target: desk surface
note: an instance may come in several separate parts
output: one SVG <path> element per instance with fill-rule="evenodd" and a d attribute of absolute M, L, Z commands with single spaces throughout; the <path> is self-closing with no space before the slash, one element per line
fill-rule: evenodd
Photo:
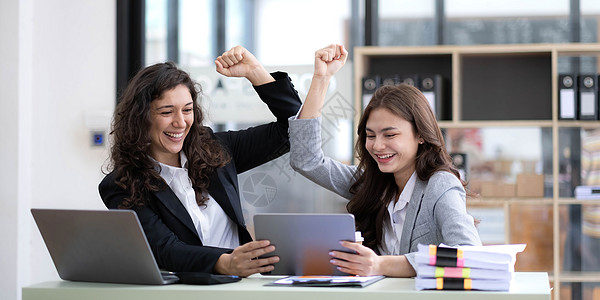
<path fill-rule="evenodd" d="M 516 272 L 514 284 L 509 292 L 457 291 L 416 291 L 414 285 L 414 279 L 408 278 L 386 278 L 365 288 L 279 287 L 263 286 L 280 277 L 254 275 L 239 282 L 219 285 L 187 285 L 179 284 L 160 286 L 92 283 L 81 282 L 59 281 L 46 282 L 24 287 L 22 293 L 22 300 L 34 300 L 41 299 L 48 300 L 59 299 L 63 300 L 78 299 L 141 299 L 145 300 L 172 299 L 184 300 L 193 299 L 241 299 L 282 300 L 309 299 L 313 300 L 324 299 L 331 300 L 372 299 L 376 297 L 380 300 L 392 299 L 397 300 L 409 295 L 411 299 L 441 299 L 445 300 L 462 299 L 478 299 L 494 300 L 511 298 L 511 300 L 526 299 L 550 299 L 550 289 L 547 273 L 537 272 Z"/>

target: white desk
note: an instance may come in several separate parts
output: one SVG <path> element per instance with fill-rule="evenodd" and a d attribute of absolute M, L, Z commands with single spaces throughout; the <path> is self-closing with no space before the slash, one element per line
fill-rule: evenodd
<path fill-rule="evenodd" d="M 93 283 L 60 281 L 46 282 L 24 287 L 22 293 L 22 300 L 55 300 L 105 299 L 118 300 L 122 299 L 133 300 L 147 300 L 170 299 L 185 300 L 212 299 L 216 300 L 227 299 L 242 300 L 246 299 L 275 300 L 289 300 L 302 299 L 317 300 L 321 299 L 332 300 L 349 300 L 353 299 L 364 300 L 372 299 L 383 300 L 413 299 L 474 300 L 498 300 L 503 299 L 520 300 L 551 300 L 548 273 L 534 272 L 519 273 L 515 273 L 515 282 L 510 292 L 454 291 L 416 291 L 414 285 L 414 279 L 400 278 L 386 278 L 365 288 L 347 288 L 333 287 L 329 288 L 313 287 L 275 287 L 263 285 L 281 277 L 254 275 L 239 282 L 219 285 L 185 285 L 181 284 L 157 286 Z"/>

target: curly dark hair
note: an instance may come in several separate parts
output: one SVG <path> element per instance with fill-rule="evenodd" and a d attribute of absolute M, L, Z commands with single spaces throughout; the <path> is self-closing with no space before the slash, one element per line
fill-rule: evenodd
<path fill-rule="evenodd" d="M 357 229 L 361 231 L 364 237 L 364 245 L 375 250 L 382 240 L 383 230 L 383 221 L 387 213 L 387 206 L 396 196 L 399 192 L 393 174 L 381 172 L 376 161 L 372 158 L 366 148 L 366 124 L 372 111 L 379 108 L 383 108 L 411 123 L 415 136 L 420 136 L 425 142 L 418 147 L 416 158 L 416 173 L 419 179 L 426 181 L 437 171 L 447 171 L 455 175 L 465 187 L 465 182 L 460 179 L 459 173 L 452 163 L 451 158 L 446 150 L 443 137 L 434 115 L 425 96 L 417 88 L 404 84 L 396 86 L 384 86 L 376 90 L 370 102 L 365 109 L 357 128 L 358 138 L 355 145 L 355 149 L 359 162 L 356 182 L 351 186 L 350 191 L 353 195 L 347 206 L 347 210 L 355 216 Z"/>
<path fill-rule="evenodd" d="M 161 190 L 168 186 L 160 176 L 157 162 L 149 156 L 151 141 L 149 133 L 151 125 L 151 103 L 162 96 L 164 92 L 171 90 L 180 85 L 184 85 L 189 89 L 193 102 L 194 121 L 184 141 L 182 150 L 188 158 L 188 173 L 195 192 L 198 205 L 202 205 L 209 199 L 202 194 L 207 190 L 209 183 L 209 176 L 215 169 L 223 166 L 230 161 L 232 155 L 214 138 L 210 129 L 202 125 L 203 117 L 202 110 L 197 102 L 201 91 L 200 85 L 193 81 L 187 72 L 179 69 L 173 62 L 165 62 L 152 65 L 140 70 L 130 81 L 120 97 L 114 113 L 111 132 L 112 144 L 110 151 L 110 162 L 108 169 L 115 173 L 116 184 L 131 194 L 120 204 L 119 208 L 131 208 L 135 206 L 141 206 L 145 204 L 145 195 L 149 192 Z"/>

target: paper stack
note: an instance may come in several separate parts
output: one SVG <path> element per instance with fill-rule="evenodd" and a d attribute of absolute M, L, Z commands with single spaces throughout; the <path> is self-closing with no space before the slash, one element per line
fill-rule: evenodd
<path fill-rule="evenodd" d="M 432 245 L 418 245 L 418 250 L 416 257 L 417 267 L 415 284 L 417 290 L 429 289 L 448 290 L 472 290 L 509 291 L 514 272 L 514 266 L 516 259 L 516 254 L 523 251 L 526 245 L 522 244 L 478 246 L 467 246 L 451 247 L 441 244 L 440 246 Z"/>

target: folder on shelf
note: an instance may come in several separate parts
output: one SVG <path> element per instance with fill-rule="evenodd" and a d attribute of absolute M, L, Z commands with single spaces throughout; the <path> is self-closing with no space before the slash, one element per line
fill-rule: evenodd
<path fill-rule="evenodd" d="M 427 99 L 435 115 L 438 120 L 442 120 L 447 119 L 447 108 L 445 104 L 445 99 L 443 99 L 443 76 L 436 74 L 430 75 L 421 75 L 419 79 L 417 87 L 420 89 Z"/>
<path fill-rule="evenodd" d="M 577 85 L 576 76 L 573 74 L 559 74 L 558 81 L 558 87 L 559 91 L 558 95 L 559 101 L 559 119 L 564 120 L 573 120 L 577 119 L 577 111 L 578 105 L 577 98 Z"/>
<path fill-rule="evenodd" d="M 377 75 L 370 75 L 372 76 L 367 76 L 363 77 L 362 82 L 362 107 L 363 109 L 367 106 L 376 90 L 380 85 L 381 78 Z"/>
<path fill-rule="evenodd" d="M 580 74 L 578 77 L 578 100 L 579 108 L 578 112 L 580 120 L 598 120 L 598 81 L 597 83 L 598 76 L 595 74 Z"/>
<path fill-rule="evenodd" d="M 600 186 L 577 186 L 575 189 L 575 198 L 578 200 L 596 200 L 600 199 Z"/>
<path fill-rule="evenodd" d="M 386 76 L 382 76 L 381 81 L 381 85 L 384 86 L 389 85 L 393 86 L 397 85 L 401 83 L 400 78 L 398 75 L 388 75 Z"/>
<path fill-rule="evenodd" d="M 403 75 L 399 77 L 400 83 L 403 83 L 411 86 L 418 87 L 419 83 L 419 76 L 416 74 L 412 74 L 408 75 Z"/>
<path fill-rule="evenodd" d="M 458 170 L 461 179 L 465 181 L 467 181 L 468 172 L 468 168 L 467 153 L 459 153 L 453 152 L 455 153 L 450 153 L 450 156 L 454 165 Z"/>

